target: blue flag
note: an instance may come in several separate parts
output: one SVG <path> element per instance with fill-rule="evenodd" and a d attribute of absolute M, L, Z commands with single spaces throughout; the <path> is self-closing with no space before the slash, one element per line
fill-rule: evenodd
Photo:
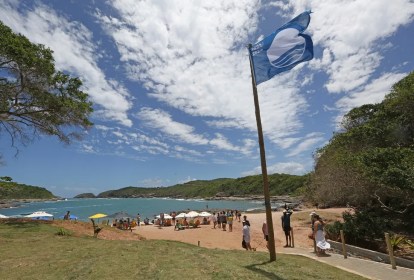
<path fill-rule="evenodd" d="M 302 33 L 305 31 L 309 24 L 310 20 L 310 12 L 304 12 L 299 15 L 278 29 L 273 33 L 259 42 L 253 45 L 250 50 L 250 54 L 253 62 L 256 84 L 259 84 L 268 80 L 279 73 L 290 70 L 298 64 L 305 61 L 311 60 L 313 57 L 313 43 L 310 36 Z"/>

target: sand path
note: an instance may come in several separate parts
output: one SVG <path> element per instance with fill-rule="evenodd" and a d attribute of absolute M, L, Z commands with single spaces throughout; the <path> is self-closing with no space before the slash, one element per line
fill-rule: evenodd
<path fill-rule="evenodd" d="M 198 228 L 194 229 L 192 228 L 178 231 L 174 231 L 174 227 L 160 227 L 151 225 L 138 227 L 134 232 L 148 239 L 158 239 L 179 241 L 196 245 L 200 242 L 200 246 L 208 248 L 233 249 L 244 249 L 241 247 L 242 235 L 242 222 L 235 221 L 233 224 L 233 230 L 231 233 L 227 228 L 226 232 L 219 228 L 214 229 L 212 225 L 202 225 Z M 302 211 L 294 212 L 291 219 L 294 235 L 295 247 L 302 248 L 312 248 L 313 244 L 307 236 L 310 231 L 310 220 L 309 213 L 314 209 L 308 209 Z M 262 225 L 266 218 L 265 213 L 243 213 L 250 222 L 251 239 L 252 237 L 251 245 L 259 251 L 266 251 L 266 244 L 262 232 Z M 281 212 L 272 212 L 273 221 L 275 233 L 276 249 L 282 249 L 285 244 L 285 237 L 281 225 Z M 341 214 L 347 208 L 329 208 L 329 209 L 316 210 L 322 217 L 326 216 L 329 223 L 330 222 L 341 219 Z"/>

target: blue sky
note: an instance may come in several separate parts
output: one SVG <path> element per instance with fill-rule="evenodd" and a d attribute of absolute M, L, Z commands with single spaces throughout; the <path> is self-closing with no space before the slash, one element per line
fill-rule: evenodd
<path fill-rule="evenodd" d="M 314 59 L 259 85 L 258 88 L 269 173 L 304 174 L 312 170 L 314 162 L 312 156 L 316 149 L 324 146 L 339 127 L 342 116 L 351 109 L 364 104 L 381 102 L 392 85 L 413 70 L 414 40 L 414 3 L 409 0 L 387 0 L 265 1 L 243 0 L 209 1 L 144 1 L 125 0 L 97 1 L 76 0 L 68 1 L 32 1 L 0 0 L 0 20 L 17 32 L 23 34 L 33 42 L 44 44 L 54 51 L 55 64 L 58 69 L 81 78 L 95 109 L 92 119 L 95 125 L 82 140 L 66 146 L 51 137 L 41 137 L 26 147 L 20 146 L 18 156 L 7 135 L 0 130 L 0 147 L 5 165 L 0 167 L 0 176 L 10 176 L 17 182 L 45 187 L 57 195 L 69 197 L 86 192 L 98 193 L 127 186 L 148 187 L 168 186 L 197 179 L 234 178 L 261 173 L 248 54 L 246 44 L 255 43 L 304 10 L 313 10 L 311 21 L 306 33 L 311 35 L 314 42 Z"/>

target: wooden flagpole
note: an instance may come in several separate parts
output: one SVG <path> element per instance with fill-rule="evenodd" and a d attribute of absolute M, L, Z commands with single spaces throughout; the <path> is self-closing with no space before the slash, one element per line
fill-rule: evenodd
<path fill-rule="evenodd" d="M 251 49 L 252 45 L 250 43 L 248 46 L 251 72 L 254 101 L 257 126 L 259 146 L 260 147 L 261 163 L 263 182 L 264 198 L 265 202 L 266 216 L 266 222 L 268 229 L 268 241 L 270 257 L 271 262 L 276 260 L 276 252 L 273 225 L 270 200 L 269 184 L 268 179 L 266 162 L 264 141 L 263 136 L 261 119 L 260 112 L 259 101 L 257 92 L 257 88 L 254 71 L 254 67 L 252 57 Z"/>

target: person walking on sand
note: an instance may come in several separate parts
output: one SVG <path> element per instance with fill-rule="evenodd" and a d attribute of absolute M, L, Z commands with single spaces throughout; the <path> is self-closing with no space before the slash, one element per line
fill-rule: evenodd
<path fill-rule="evenodd" d="M 246 245 L 246 250 L 252 250 L 250 242 L 250 228 L 246 221 L 243 221 L 243 230 L 242 228 L 243 236 L 243 240 L 245 241 Z"/>
<path fill-rule="evenodd" d="M 266 221 L 264 221 L 262 227 L 262 233 L 263 231 L 264 238 L 266 241 L 266 248 L 269 249 L 268 242 L 268 229 Z"/>
<path fill-rule="evenodd" d="M 215 212 L 213 212 L 213 214 L 210 218 L 211 223 L 213 224 L 213 228 L 216 229 L 217 222 L 217 218 L 215 214 Z"/>
<path fill-rule="evenodd" d="M 330 245 L 327 241 L 326 243 L 324 229 L 325 224 L 320 216 L 316 214 L 316 215 L 313 216 L 315 220 L 314 227 L 313 236 L 316 243 L 316 247 L 317 255 L 320 256 L 326 256 L 325 250 L 330 249 Z"/>
<path fill-rule="evenodd" d="M 282 228 L 285 234 L 286 242 L 285 246 L 283 247 L 291 247 L 291 236 L 290 234 L 291 232 L 290 217 L 292 213 L 290 210 L 291 209 L 287 209 L 283 210 L 283 215 L 281 216 L 282 224 Z"/>

